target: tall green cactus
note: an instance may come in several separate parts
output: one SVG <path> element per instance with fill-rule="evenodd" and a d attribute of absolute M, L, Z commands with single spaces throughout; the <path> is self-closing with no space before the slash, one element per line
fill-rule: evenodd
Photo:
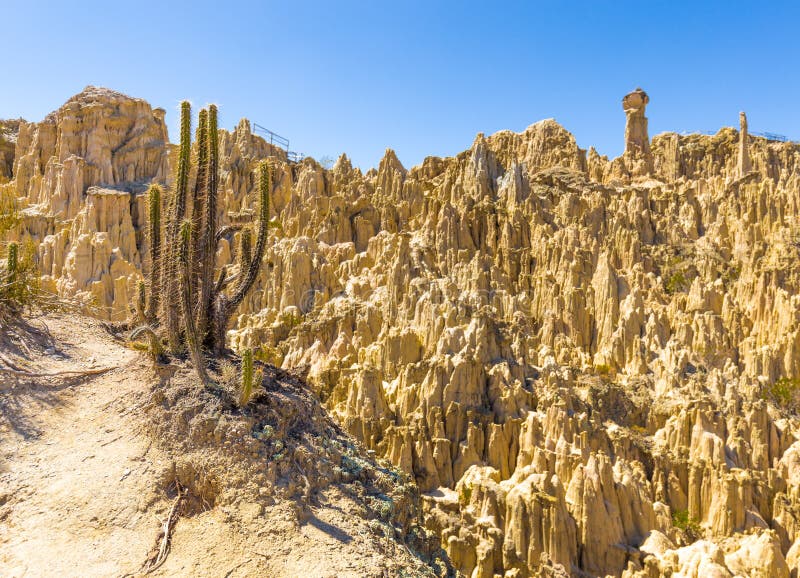
<path fill-rule="evenodd" d="M 202 350 L 205 345 L 219 353 L 225 348 L 225 335 L 230 318 L 252 288 L 258 275 L 266 248 L 269 218 L 269 198 L 272 186 L 272 165 L 263 161 L 259 167 L 259 199 L 258 232 L 254 250 L 250 228 L 243 231 L 240 249 L 240 273 L 228 278 L 226 266 L 215 276 L 215 255 L 219 241 L 239 226 L 217 227 L 218 212 L 219 150 L 216 105 L 200 112 L 196 146 L 197 176 L 191 200 L 191 207 L 187 207 L 189 177 L 191 170 L 191 111 L 188 101 L 181 104 L 181 135 L 174 184 L 164 231 L 165 237 L 161 237 L 161 189 L 154 185 L 149 190 L 149 229 L 152 266 L 147 306 L 140 302 L 140 309 L 145 311 L 146 330 L 137 332 L 152 340 L 159 330 L 166 339 L 169 353 L 176 354 L 186 347 L 202 381 L 209 382 Z M 161 329 L 152 326 L 157 314 Z M 227 286 L 235 282 L 234 288 L 228 293 Z"/>
<path fill-rule="evenodd" d="M 191 259 L 193 284 L 197 284 L 202 273 L 204 260 L 204 250 L 203 225 L 205 217 L 204 210 L 206 203 L 208 182 L 207 178 L 208 162 L 208 110 L 204 108 L 200 111 L 197 132 L 196 150 L 197 170 L 193 196 L 192 219 L 192 230 Z M 193 296 L 196 302 L 200 298 L 199 291 Z"/>
<path fill-rule="evenodd" d="M 189 255 L 191 239 L 191 223 L 188 219 L 183 221 L 180 231 L 179 252 L 179 276 L 181 312 L 183 317 L 186 340 L 193 365 L 204 384 L 209 382 L 195 324 L 194 311 L 194 302 L 192 297 L 191 266 Z"/>
<path fill-rule="evenodd" d="M 167 224 L 168 252 L 169 257 L 164 264 L 163 270 L 165 294 L 162 324 L 165 328 L 170 351 L 174 353 L 181 348 L 180 333 L 180 316 L 179 307 L 180 299 L 178 281 L 178 247 L 179 229 L 185 216 L 186 208 L 186 199 L 190 166 L 191 140 L 191 104 L 184 100 L 181 104 L 181 125 L 179 150 L 174 192 L 172 196 L 169 220 Z"/>
<path fill-rule="evenodd" d="M 201 244 L 202 266 L 200 276 L 200 289 L 197 325 L 201 334 L 206 338 L 210 335 L 209 323 L 214 295 L 214 269 L 217 240 L 217 203 L 219 151 L 217 123 L 217 107 L 211 104 L 208 111 L 208 146 L 207 161 L 208 165 L 206 170 L 207 186 L 205 197 L 205 208 Z"/>
<path fill-rule="evenodd" d="M 148 190 L 148 235 L 150 258 L 150 297 L 145 310 L 143 322 L 154 323 L 158 310 L 161 293 L 162 246 L 161 215 L 161 207 L 162 189 L 158 184 L 152 184 Z"/>
<path fill-rule="evenodd" d="M 19 265 L 18 248 L 18 243 L 12 242 L 8 244 L 7 255 L 7 283 L 11 284 L 15 283 L 17 277 Z"/>

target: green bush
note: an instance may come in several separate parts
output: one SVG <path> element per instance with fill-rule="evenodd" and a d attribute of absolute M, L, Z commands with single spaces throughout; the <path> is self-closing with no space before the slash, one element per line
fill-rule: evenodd
<path fill-rule="evenodd" d="M 611 367 L 606 364 L 599 364 L 594 367 L 595 371 L 599 376 L 608 377 L 611 375 L 612 371 Z"/>
<path fill-rule="evenodd" d="M 797 413 L 800 408 L 800 379 L 794 378 L 782 377 L 771 384 L 766 386 L 762 391 L 762 397 L 767 400 L 772 402 L 780 408 Z"/>
<path fill-rule="evenodd" d="M 36 249 L 32 242 L 25 243 L 21 246 L 17 243 L 11 243 L 7 244 L 5 266 L 0 269 L 0 318 L 7 317 L 18 314 L 21 309 L 35 305 L 39 294 L 39 277 L 34 257 Z"/>
<path fill-rule="evenodd" d="M 670 295 L 685 289 L 687 285 L 687 279 L 682 271 L 677 271 L 668 277 L 665 283 L 665 291 Z"/>
<path fill-rule="evenodd" d="M 672 521 L 673 525 L 684 533 L 690 542 L 693 542 L 699 539 L 702 535 L 702 528 L 697 520 L 691 517 L 688 510 L 675 510 L 672 514 Z"/>

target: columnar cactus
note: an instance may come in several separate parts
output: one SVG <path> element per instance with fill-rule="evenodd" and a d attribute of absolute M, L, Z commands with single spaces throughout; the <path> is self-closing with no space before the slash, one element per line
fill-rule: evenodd
<path fill-rule="evenodd" d="M 208 158 L 208 112 L 205 108 L 199 112 L 199 119 L 197 133 L 197 171 L 193 197 L 192 217 L 192 241 L 190 257 L 191 261 L 193 282 L 197 283 L 203 269 L 205 246 L 203 245 L 205 241 L 202 234 L 205 216 L 204 211 L 206 201 Z M 200 297 L 199 293 L 193 296 L 196 302 Z"/>
<path fill-rule="evenodd" d="M 252 288 L 258 275 L 266 248 L 269 218 L 269 197 L 272 185 L 272 166 L 266 161 L 259 165 L 259 196 L 258 233 L 254 250 L 251 230 L 243 230 L 239 276 L 228 277 L 224 266 L 216 276 L 214 270 L 216 250 L 220 239 L 236 228 L 219 228 L 217 222 L 219 166 L 219 150 L 216 107 L 212 105 L 200 113 L 197 134 L 197 178 L 190 204 L 191 215 L 187 215 L 189 173 L 191 169 L 191 114 L 189 102 L 181 104 L 181 141 L 179 146 L 174 189 L 170 195 L 170 206 L 165 227 L 161 226 L 162 189 L 154 185 L 149 190 L 149 234 L 152 266 L 147 303 L 138 303 L 146 323 L 154 326 L 157 315 L 160 328 L 149 327 L 148 338 L 158 330 L 166 340 L 169 353 L 176 354 L 187 348 L 201 380 L 208 382 L 202 350 L 204 346 L 220 353 L 225 348 L 225 336 L 230 318 Z"/>
<path fill-rule="evenodd" d="M 12 285 L 16 280 L 18 269 L 18 244 L 13 242 L 8 244 L 7 263 L 7 282 Z"/>
<path fill-rule="evenodd" d="M 180 335 L 179 305 L 180 299 L 178 283 L 178 246 L 179 230 L 186 213 L 186 198 L 190 168 L 191 138 L 191 108 L 188 101 L 182 101 L 181 106 L 181 126 L 179 152 L 174 191 L 171 200 L 171 207 L 167 229 L 167 258 L 163 266 L 165 299 L 163 301 L 162 324 L 166 331 L 166 335 L 170 351 L 175 352 L 181 348 Z"/>
<path fill-rule="evenodd" d="M 217 109 L 215 105 L 210 105 L 208 112 L 208 150 L 206 158 L 207 164 L 205 175 L 207 182 L 205 197 L 205 206 L 202 235 L 199 242 L 202 262 L 200 277 L 200 283 L 198 316 L 198 328 L 202 335 L 209 335 L 209 323 L 214 295 L 214 258 L 216 253 L 217 239 L 217 225 L 216 220 L 217 212 L 218 166 L 218 153 Z M 215 348 L 224 348 L 224 335 L 223 343 Z"/>
<path fill-rule="evenodd" d="M 194 302 L 192 294 L 192 269 L 189 256 L 191 237 L 191 223 L 188 219 L 181 224 L 179 247 L 179 276 L 181 313 L 184 321 L 184 333 L 192 361 L 199 376 L 204 383 L 209 382 L 201 349 L 201 344 L 198 336 L 194 311 Z"/>
<path fill-rule="evenodd" d="M 144 313 L 144 322 L 154 323 L 158 311 L 161 292 L 161 273 L 162 263 L 161 250 L 161 206 L 162 190 L 159 185 L 154 184 L 149 187 L 148 194 L 148 235 L 150 258 L 150 298 Z"/>
<path fill-rule="evenodd" d="M 239 406 L 242 407 L 248 404 L 254 389 L 254 378 L 253 357 L 253 353 L 252 349 L 246 349 L 243 353 L 241 367 L 241 379 L 239 387 Z"/>

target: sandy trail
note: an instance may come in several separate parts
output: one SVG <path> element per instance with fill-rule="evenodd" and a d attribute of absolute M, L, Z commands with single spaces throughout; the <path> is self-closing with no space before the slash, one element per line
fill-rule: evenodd
<path fill-rule="evenodd" d="M 154 541 L 156 520 L 143 515 L 160 498 L 155 492 L 155 477 L 159 454 L 128 420 L 128 402 L 145 383 L 147 368 L 139 355 L 116 342 L 99 327 L 87 327 L 81 332 L 65 318 L 48 318 L 46 323 L 55 340 L 34 353 L 26 368 L 37 371 L 79 371 L 115 366 L 112 371 L 97 376 L 19 379 L 0 374 L 0 553 L 0 573 L 4 576 L 113 576 L 137 570 Z M 141 491 L 150 486 L 151 492 Z"/>
<path fill-rule="evenodd" d="M 34 324 L 45 323 L 51 339 L 28 342 L 23 348 L 0 338 L 0 362 L 36 372 L 82 371 L 114 367 L 101 375 L 16 378 L 0 371 L 0 577 L 118 577 L 137 575 L 157 539 L 160 528 L 174 501 L 167 491 L 166 472 L 172 471 L 172 459 L 143 432 L 146 412 L 137 410 L 156 378 L 147 358 L 114 339 L 96 320 L 51 314 Z M 165 563 L 150 576 L 237 577 L 247 576 L 345 578 L 386 576 L 387 560 L 396 562 L 397 546 L 371 536 L 364 520 L 340 508 L 346 501 L 331 487 L 307 521 L 298 528 L 290 503 L 278 502 L 266 512 L 259 504 L 242 503 L 182 515 L 174 529 L 171 549 Z"/>

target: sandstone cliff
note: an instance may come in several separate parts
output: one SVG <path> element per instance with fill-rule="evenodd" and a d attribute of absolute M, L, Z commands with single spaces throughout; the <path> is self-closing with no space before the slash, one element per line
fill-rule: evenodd
<path fill-rule="evenodd" d="M 265 359 L 285 367 L 303 368 L 330 412 L 364 445 L 414 475 L 425 498 L 427 521 L 460 574 L 474 578 L 546 575 L 653 576 L 797 576 L 800 563 L 800 441 L 796 414 L 800 372 L 800 147 L 721 129 L 715 136 L 664 134 L 648 139 L 644 93 L 622 101 L 629 122 L 625 155 L 613 161 L 579 148 L 573 137 L 553 120 L 540 121 L 521 133 L 480 134 L 469 149 L 452 158 L 430 158 L 408 170 L 389 149 L 377 169 L 362 173 L 344 155 L 327 171 L 310 158 L 296 165 L 281 161 L 273 207 L 277 217 L 262 274 L 229 334 L 232 347 L 258 347 Z M 168 178 L 169 152 L 162 113 L 142 101 L 90 87 L 40 124 L 20 124 L 12 183 L 25 217 L 16 235 L 39 242 L 39 261 L 45 281 L 62 294 L 92 296 L 102 316 L 123 319 L 143 264 L 141 184 Z M 243 122 L 233 132 L 221 131 L 223 220 L 245 222 L 252 216 L 254 162 L 275 152 Z M 231 234 L 216 259 L 235 264 L 239 235 Z"/>

